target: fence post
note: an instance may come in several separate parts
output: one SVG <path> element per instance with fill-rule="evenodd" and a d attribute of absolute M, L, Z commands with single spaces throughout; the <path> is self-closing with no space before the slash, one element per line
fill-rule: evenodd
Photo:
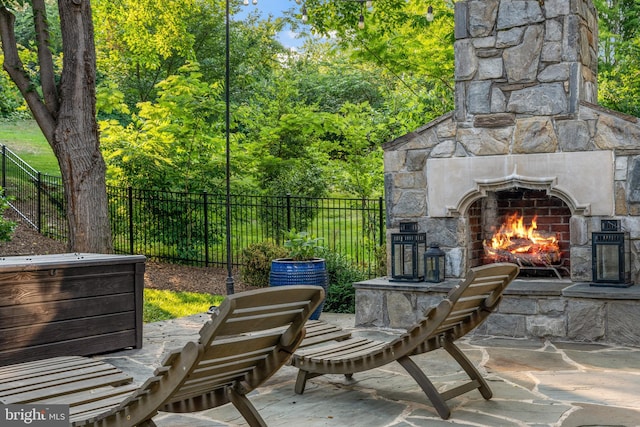
<path fill-rule="evenodd" d="M 128 198 L 129 220 L 129 236 L 130 254 L 133 255 L 134 253 L 134 230 L 133 207 L 133 198 L 132 187 L 128 185 L 127 192 Z"/>
<path fill-rule="evenodd" d="M 41 206 L 42 202 L 42 193 L 41 176 L 41 172 L 37 172 L 37 184 L 36 182 L 37 190 L 37 207 L 36 211 L 37 217 L 37 229 L 39 233 L 42 233 L 42 210 Z"/>
<path fill-rule="evenodd" d="M 384 236 L 384 216 L 383 201 L 383 197 L 380 196 L 379 199 L 379 246 L 380 246 L 384 245 L 386 238 L 386 236 Z"/>
<path fill-rule="evenodd" d="M 286 198 L 287 218 L 287 230 L 291 230 L 292 229 L 291 224 L 291 194 L 289 193 L 287 193 Z"/>
<path fill-rule="evenodd" d="M 209 231 L 208 208 L 208 194 L 206 190 L 203 193 L 204 217 L 204 230 L 205 252 L 205 266 L 208 267 L 209 265 Z"/>
<path fill-rule="evenodd" d="M 5 189 L 6 187 L 6 145 L 3 145 L 2 148 L 2 188 Z M 6 197 L 6 193 L 5 191 L 5 195 Z"/>

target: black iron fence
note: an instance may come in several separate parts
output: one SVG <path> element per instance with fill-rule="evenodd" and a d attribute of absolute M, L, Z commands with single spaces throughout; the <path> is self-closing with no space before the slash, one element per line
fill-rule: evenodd
<path fill-rule="evenodd" d="M 128 188 L 108 187 L 109 206 L 114 248 L 117 253 L 143 254 L 152 259 L 201 266 L 225 266 L 227 258 L 226 237 L 226 195 L 219 193 L 186 193 L 143 190 Z M 230 196 L 231 216 L 231 260 L 236 267 L 242 264 L 241 251 L 251 244 L 269 240 L 281 243 L 282 231 L 294 229 L 306 231 L 324 239 L 322 244 L 329 249 L 344 255 L 371 277 L 376 276 L 378 262 L 385 237 L 384 205 L 382 199 L 340 198 L 313 198 L 288 195 L 279 197 L 244 194 Z M 67 238 L 62 182 L 62 178 L 39 173 L 3 145 L 2 152 L 2 185 L 6 195 L 12 198 L 11 205 L 22 218 L 43 234 L 63 241 Z"/>
<path fill-rule="evenodd" d="M 4 190 L 5 195 L 11 198 L 10 204 L 18 215 L 25 221 L 44 235 L 64 242 L 68 235 L 68 231 L 64 211 L 64 193 L 62 179 L 58 176 L 54 176 L 41 173 L 33 168 L 5 146 L 2 145 L 2 158 L 1 185 Z"/>

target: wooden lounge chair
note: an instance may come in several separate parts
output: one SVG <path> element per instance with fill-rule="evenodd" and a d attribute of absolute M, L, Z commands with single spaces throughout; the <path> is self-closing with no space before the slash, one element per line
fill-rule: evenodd
<path fill-rule="evenodd" d="M 201 328 L 199 342 L 188 342 L 182 350 L 171 352 L 165 359 L 161 367 L 140 387 L 130 386 L 131 378 L 112 366 L 97 360 L 81 357 L 62 357 L 15 365 L 0 367 L 0 404 L 70 404 L 70 420 L 73 426 L 154 426 L 152 419 L 158 411 L 181 412 L 201 411 L 231 402 L 252 427 L 267 425 L 245 395 L 265 381 L 286 363 L 305 336 L 304 324 L 323 298 L 323 289 L 317 286 L 287 286 L 244 292 L 227 297 L 219 308 L 219 312 Z"/>
<path fill-rule="evenodd" d="M 354 337 L 329 345 L 318 346 L 297 350 L 290 363 L 299 370 L 295 388 L 296 393 L 303 394 L 307 379 L 326 374 L 345 374 L 348 378 L 354 373 L 372 369 L 397 361 L 412 376 L 429 398 L 440 416 L 444 419 L 450 418 L 450 410 L 445 401 L 477 388 L 485 399 L 490 399 L 493 395 L 488 385 L 474 366 L 453 342 L 462 337 L 482 323 L 497 306 L 501 299 L 503 290 L 517 276 L 519 269 L 515 264 L 498 263 L 472 269 L 464 280 L 454 287 L 439 305 L 428 310 L 423 318 L 405 333 L 391 342 L 374 341 L 369 339 Z M 411 356 L 431 351 L 442 347 L 454 358 L 467 374 L 471 381 L 444 392 L 439 392 L 418 365 L 412 360 Z"/>

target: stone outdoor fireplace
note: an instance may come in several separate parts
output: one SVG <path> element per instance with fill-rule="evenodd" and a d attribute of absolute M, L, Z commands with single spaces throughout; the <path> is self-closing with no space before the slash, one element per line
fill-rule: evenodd
<path fill-rule="evenodd" d="M 527 254 L 519 263 L 524 267 L 520 278 L 507 291 L 512 294 L 500 305 L 502 314 L 491 315 L 485 333 L 512 336 L 560 337 L 583 341 L 612 341 L 640 345 L 639 285 L 616 291 L 605 287 L 592 287 L 592 233 L 601 231 L 602 221 L 615 220 L 629 236 L 631 282 L 640 282 L 640 129 L 639 119 L 597 106 L 597 16 L 591 0 L 468 0 L 455 2 L 455 110 L 383 146 L 388 234 L 397 233 L 401 222 L 416 222 L 430 244 L 436 242 L 446 254 L 446 278 L 452 283 L 463 277 L 469 268 L 489 262 L 485 246 L 510 215 L 519 214 L 527 226 L 535 219 L 538 232 L 555 237 L 557 248 L 542 255 Z M 389 285 L 383 278 L 357 285 L 356 323 L 363 325 L 405 327 L 429 304 L 439 289 L 422 285 Z M 541 257 L 549 262 L 530 262 Z M 439 291 L 447 291 L 446 282 Z"/>
<path fill-rule="evenodd" d="M 396 232 L 400 221 L 416 221 L 427 234 L 428 243 L 437 242 L 447 254 L 447 277 L 460 278 L 467 269 L 487 262 L 483 252 L 483 241 L 489 239 L 507 215 L 520 212 L 527 224 L 537 217 L 538 230 L 558 235 L 561 256 L 547 271 L 551 277 L 569 278 L 573 282 L 591 281 L 591 233 L 599 231 L 602 219 L 618 219 L 630 236 L 633 255 L 631 278 L 637 283 L 640 272 L 637 254 L 640 247 L 640 126 L 637 118 L 597 107 L 597 21 L 595 9 L 589 0 L 550 0 L 545 2 L 522 0 L 469 0 L 455 3 L 455 103 L 455 111 L 385 145 L 385 173 L 389 233 Z M 543 274 L 545 266 L 535 262 L 529 269 L 524 260 L 524 273 Z"/>

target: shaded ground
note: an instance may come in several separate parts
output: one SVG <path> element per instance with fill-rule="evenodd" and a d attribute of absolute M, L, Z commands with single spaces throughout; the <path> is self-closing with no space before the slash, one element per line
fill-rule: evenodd
<path fill-rule="evenodd" d="M 226 295 L 227 269 L 208 267 L 194 267 L 148 261 L 146 265 L 145 280 L 145 287 L 149 288 L 217 294 Z M 12 240 L 8 242 L 0 242 L 0 256 L 25 255 L 44 255 L 68 252 L 65 244 L 41 235 L 35 229 L 31 228 L 21 220 L 17 220 L 18 224 Z M 241 282 L 238 272 L 234 270 L 233 275 L 235 293 L 252 288 L 246 286 Z"/>

